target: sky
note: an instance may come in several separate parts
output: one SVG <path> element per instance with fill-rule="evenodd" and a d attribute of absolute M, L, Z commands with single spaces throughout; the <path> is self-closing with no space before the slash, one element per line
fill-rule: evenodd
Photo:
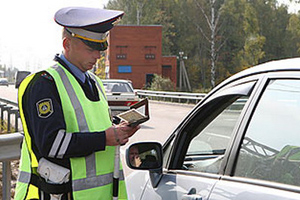
<path fill-rule="evenodd" d="M 46 1 L 42 0 L 1 0 L 0 7 L 0 65 L 5 65 L 8 67 L 14 67 L 20 70 L 28 70 L 32 72 L 42 69 L 45 69 L 53 64 L 54 54 L 61 53 L 62 49 L 61 35 L 62 27 L 54 22 L 53 18 L 56 11 L 63 7 L 74 6 L 96 7 L 101 8 L 107 4 L 108 0 L 50 0 Z M 299 10 L 294 5 L 290 7 L 291 11 Z M 280 0 L 288 2 L 290 0 Z"/>
<path fill-rule="evenodd" d="M 108 0 L 50 0 L 46 1 L 42 0 L 1 0 L 0 7 L 0 64 L 5 65 L 8 67 L 14 67 L 23 70 L 36 71 L 40 69 L 49 67 L 53 62 L 54 55 L 62 52 L 62 42 L 61 37 L 62 27 L 54 22 L 54 15 L 56 11 L 63 7 L 74 6 L 96 7 L 101 8 L 107 4 Z"/>
<path fill-rule="evenodd" d="M 279 2 L 282 2 L 284 4 L 289 5 L 289 12 L 292 13 L 297 13 L 300 9 L 300 4 L 292 3 L 290 3 L 290 0 L 279 0 Z"/>

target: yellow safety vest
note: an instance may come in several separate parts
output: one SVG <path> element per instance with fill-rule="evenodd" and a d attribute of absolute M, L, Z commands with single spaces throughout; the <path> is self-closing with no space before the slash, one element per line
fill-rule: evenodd
<path fill-rule="evenodd" d="M 103 85 L 99 78 L 91 74 L 90 75 L 96 82 L 100 100 L 98 101 L 91 101 L 87 99 L 81 87 L 73 75 L 61 65 L 58 64 L 46 70 L 54 79 L 61 100 L 64 117 L 66 125 L 66 133 L 81 132 L 90 132 L 103 131 L 111 126 L 111 122 L 108 109 L 109 109 L 104 92 Z M 78 157 L 70 159 L 72 176 L 72 190 L 74 200 L 102 200 L 112 199 L 113 187 L 114 153 L 116 148 L 111 146 L 106 146 L 105 150 L 96 152 L 86 157 Z M 35 75 L 31 75 L 23 81 L 19 89 L 19 100 L 20 114 L 22 121 L 25 135 L 21 155 L 20 172 L 17 184 L 15 200 L 23 199 L 38 198 L 38 191 L 36 187 L 30 184 L 30 174 L 35 172 L 38 165 L 37 159 L 32 150 L 31 145 L 31 138 L 28 132 L 26 123 L 22 107 L 22 99 L 25 89 Z M 127 199 L 125 184 L 121 164 L 120 166 L 119 199 Z"/>

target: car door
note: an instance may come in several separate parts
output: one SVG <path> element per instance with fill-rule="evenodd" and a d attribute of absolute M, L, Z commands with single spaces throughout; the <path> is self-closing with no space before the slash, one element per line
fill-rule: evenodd
<path fill-rule="evenodd" d="M 220 179 L 225 169 L 225 165 L 230 151 L 230 147 L 235 137 L 235 133 L 245 111 L 247 103 L 258 80 L 254 79 L 227 85 L 222 89 L 218 90 L 199 105 L 189 115 L 179 126 L 173 135 L 172 135 L 164 148 L 164 161 L 165 165 L 164 170 L 158 185 L 153 187 L 150 180 L 141 195 L 141 199 L 146 200 L 164 199 L 173 200 L 192 199 L 205 200 L 209 199 L 210 193 L 215 185 Z"/>
<path fill-rule="evenodd" d="M 230 156 L 228 160 L 227 167 L 225 174 L 216 184 L 210 196 L 209 200 L 256 200 L 260 199 L 267 200 L 293 200 L 300 199 L 300 118 L 300 75 L 298 71 L 291 74 L 287 72 L 276 73 L 270 73 L 264 77 L 256 96 L 249 106 L 248 110 L 240 127 Z"/>

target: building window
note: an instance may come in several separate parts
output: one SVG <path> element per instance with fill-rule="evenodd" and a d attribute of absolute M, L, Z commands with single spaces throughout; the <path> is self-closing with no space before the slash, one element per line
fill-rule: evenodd
<path fill-rule="evenodd" d="M 155 60 L 155 54 L 151 51 L 155 51 L 156 47 L 157 46 L 147 46 L 143 47 L 145 48 L 147 53 L 145 55 L 145 59 L 148 60 Z"/>
<path fill-rule="evenodd" d="M 125 51 L 126 53 L 126 48 L 127 50 L 128 46 L 116 46 L 117 49 L 119 49 L 119 53 L 116 54 L 116 59 L 123 60 L 127 59 L 127 54 L 123 52 Z"/>
<path fill-rule="evenodd" d="M 145 54 L 145 59 L 148 59 L 146 60 L 150 59 L 154 60 L 155 58 L 155 54 Z"/>
<path fill-rule="evenodd" d="M 127 54 L 117 54 L 116 57 L 116 59 L 123 59 L 123 60 L 127 58 Z"/>
<path fill-rule="evenodd" d="M 131 73 L 132 71 L 132 66 L 118 66 L 118 73 Z"/>

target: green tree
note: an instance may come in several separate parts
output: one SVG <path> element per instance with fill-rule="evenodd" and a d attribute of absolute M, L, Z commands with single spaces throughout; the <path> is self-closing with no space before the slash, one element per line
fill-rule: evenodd
<path fill-rule="evenodd" d="M 154 77 L 152 81 L 151 85 L 149 89 L 151 90 L 158 91 L 174 91 L 175 86 L 173 82 L 168 78 L 163 78 L 162 76 L 155 74 L 154 73 Z"/>
<path fill-rule="evenodd" d="M 206 28 L 204 29 L 202 24 L 199 24 L 199 21 L 194 21 L 195 26 L 204 37 L 207 41 L 209 45 L 209 48 L 211 64 L 210 68 L 211 78 L 210 76 L 211 86 L 214 87 L 215 85 L 216 67 L 216 63 L 218 59 L 218 56 L 219 52 L 223 45 L 226 39 L 222 33 L 222 29 L 220 24 L 220 18 L 222 11 L 224 1 L 209 0 L 208 2 L 203 1 L 199 0 L 194 0 L 195 7 L 200 10 L 200 12 L 205 19 L 206 23 Z"/>
<path fill-rule="evenodd" d="M 120 9 L 126 11 L 121 24 L 135 24 L 146 25 L 159 24 L 163 26 L 163 53 L 177 55 L 181 50 L 189 57 L 185 61 L 185 65 L 190 78 L 191 85 L 194 90 L 198 90 L 202 88 L 211 88 L 214 82 L 217 84 L 229 76 L 240 71 L 245 68 L 250 66 L 271 60 L 296 56 L 300 54 L 299 26 L 300 14 L 289 14 L 287 6 L 280 4 L 278 0 L 187 0 L 183 1 L 179 0 L 153 0 L 149 1 L 141 0 L 110 0 L 107 7 L 113 9 Z M 142 6 L 137 7 L 137 2 L 142 3 Z M 296 3 L 300 0 L 292 0 Z"/>
<path fill-rule="evenodd" d="M 277 0 L 253 0 L 249 1 L 255 10 L 256 10 L 258 22 L 259 24 L 260 34 L 266 38 L 265 44 L 263 50 L 265 54 L 264 58 L 259 61 L 261 62 L 265 62 L 270 60 L 279 59 L 287 57 L 286 49 L 290 48 L 285 46 L 287 39 L 290 39 L 286 37 L 287 31 L 287 26 L 289 18 L 289 15 L 287 11 L 287 6 L 283 5 L 279 5 Z"/>
<path fill-rule="evenodd" d="M 254 8 L 253 8 L 251 4 L 246 4 L 245 9 L 243 26 L 244 34 L 246 37 L 244 47 L 242 51 L 241 49 L 242 59 L 241 57 L 242 61 L 241 63 L 243 68 L 246 68 L 258 64 L 260 59 L 264 57 L 265 53 L 262 49 L 266 39 L 264 36 L 259 35 L 260 31 L 256 12 Z"/>
<path fill-rule="evenodd" d="M 289 20 L 289 25 L 288 23 L 287 29 L 289 33 L 291 38 L 291 42 L 297 45 L 296 50 L 295 48 L 293 52 L 295 52 L 296 51 L 299 55 L 300 53 L 300 15 L 292 14 Z M 293 47 L 293 45 L 290 46 Z"/>
<path fill-rule="evenodd" d="M 241 70 L 242 69 L 241 64 L 240 52 L 243 48 L 245 43 L 245 37 L 243 24 L 244 22 L 244 12 L 246 7 L 247 1 L 245 0 L 227 0 L 223 8 L 222 16 L 223 22 L 222 26 L 227 39 L 226 39 L 224 47 L 220 51 L 220 56 L 218 64 L 224 68 L 222 71 L 218 72 L 217 77 L 217 81 L 220 82 L 225 78 Z"/>
<path fill-rule="evenodd" d="M 171 49 L 173 45 L 173 39 L 176 33 L 174 32 L 175 27 L 173 22 L 171 16 L 173 16 L 173 9 L 169 9 L 174 7 L 174 1 L 170 0 L 153 0 L 149 1 L 145 0 L 110 0 L 106 7 L 110 9 L 117 9 L 122 10 L 126 13 L 121 21 L 121 24 L 136 25 L 162 25 L 163 29 L 162 33 L 163 37 L 162 42 L 163 43 L 162 47 L 163 54 L 169 54 L 172 52 Z"/>

